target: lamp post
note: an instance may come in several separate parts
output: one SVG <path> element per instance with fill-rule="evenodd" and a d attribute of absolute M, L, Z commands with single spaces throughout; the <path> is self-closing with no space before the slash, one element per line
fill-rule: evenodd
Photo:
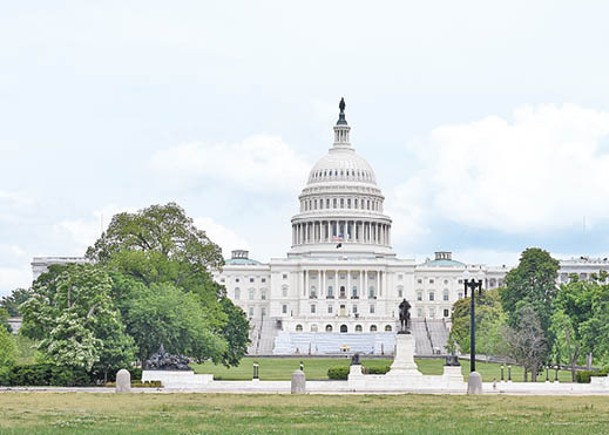
<path fill-rule="evenodd" d="M 482 293 L 482 279 L 469 279 L 470 273 L 466 270 L 463 275 L 464 277 L 463 281 L 464 285 L 465 297 L 467 297 L 468 289 L 471 290 L 470 309 L 470 372 L 475 372 L 475 357 L 476 353 L 475 344 L 475 290 L 478 289 L 479 297 Z"/>

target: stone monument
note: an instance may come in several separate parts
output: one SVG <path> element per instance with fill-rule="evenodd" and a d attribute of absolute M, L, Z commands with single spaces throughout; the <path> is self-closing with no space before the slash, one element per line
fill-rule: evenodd
<path fill-rule="evenodd" d="M 305 373 L 300 369 L 295 371 L 292 375 L 291 382 L 291 394 L 305 394 L 306 390 L 306 380 Z"/>
<path fill-rule="evenodd" d="M 122 369 L 117 372 L 116 378 L 116 382 L 115 393 L 129 393 L 131 389 L 131 376 L 129 371 L 125 369 Z"/>

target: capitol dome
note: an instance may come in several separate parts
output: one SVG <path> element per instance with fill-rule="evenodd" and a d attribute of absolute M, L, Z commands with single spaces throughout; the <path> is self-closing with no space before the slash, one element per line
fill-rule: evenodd
<path fill-rule="evenodd" d="M 340 112 L 338 121 L 334 127 L 334 142 L 328 153 L 319 160 L 310 171 L 307 183 L 299 197 L 300 203 L 300 212 L 292 218 L 293 241 L 290 255 L 307 256 L 326 255 L 393 256 L 390 244 L 391 219 L 383 213 L 384 196 L 377 185 L 374 171 L 367 161 L 356 153 L 350 142 L 350 128 L 345 117 L 345 104 L 343 99 L 340 104 Z"/>

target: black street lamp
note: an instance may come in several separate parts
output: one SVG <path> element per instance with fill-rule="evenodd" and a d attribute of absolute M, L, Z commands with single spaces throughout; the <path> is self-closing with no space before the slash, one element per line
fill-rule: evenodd
<path fill-rule="evenodd" d="M 475 372 L 475 358 L 476 354 L 475 343 L 475 291 L 477 288 L 480 297 L 482 293 L 482 279 L 469 279 L 465 278 L 464 283 L 465 297 L 467 297 L 468 289 L 472 290 L 471 291 L 470 310 L 470 372 Z M 468 276 L 469 274 L 466 270 L 464 276 Z"/>

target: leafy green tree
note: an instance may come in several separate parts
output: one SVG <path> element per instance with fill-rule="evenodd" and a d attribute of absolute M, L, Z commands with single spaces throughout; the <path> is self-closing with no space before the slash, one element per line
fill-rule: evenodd
<path fill-rule="evenodd" d="M 26 289 L 18 288 L 13 290 L 11 294 L 0 299 L 0 306 L 7 310 L 10 317 L 18 317 L 22 314 L 20 314 L 19 306 L 23 303 L 28 300 L 31 295 L 31 289 Z"/>
<path fill-rule="evenodd" d="M 220 362 L 227 348 L 227 342 L 218 332 L 226 322 L 225 318 L 219 319 L 215 316 L 211 315 L 203 309 L 196 295 L 190 293 L 186 293 L 169 283 L 158 283 L 147 287 L 140 284 L 137 289 L 133 291 L 134 297 L 127 308 L 126 321 L 128 333 L 134 338 L 138 348 L 138 357 L 144 365 L 146 360 L 163 345 L 168 352 L 184 354 L 199 360 L 211 359 L 215 362 Z"/>
<path fill-rule="evenodd" d="M 12 329 L 8 322 L 9 316 L 8 311 L 0 306 L 0 329 L 5 329 L 8 333 L 12 332 Z"/>
<path fill-rule="evenodd" d="M 550 256 L 548 252 L 539 248 L 528 248 L 522 253 L 518 266 L 507 273 L 504 283 L 505 287 L 501 294 L 501 301 L 503 308 L 507 315 L 508 324 L 513 328 L 517 326 L 521 316 L 521 308 L 526 306 L 534 310 L 540 322 L 544 338 L 548 344 L 545 348 L 548 353 L 551 348 L 553 338 L 550 328 L 553 309 L 553 302 L 558 290 L 556 282 L 559 268 L 559 262 Z"/>
<path fill-rule="evenodd" d="M 564 363 L 568 364 L 571 369 L 572 381 L 576 382 L 576 369 L 577 363 L 580 358 L 582 350 L 582 343 L 579 335 L 579 330 L 568 315 L 561 309 L 557 309 L 552 316 L 551 330 L 555 336 L 554 347 L 555 360 L 562 365 Z"/>
<path fill-rule="evenodd" d="M 227 323 L 223 327 L 223 335 L 228 341 L 228 345 L 222 357 L 223 364 L 227 366 L 238 366 L 240 361 L 247 352 L 247 347 L 250 343 L 249 333 L 250 325 L 243 310 L 237 306 L 228 298 L 223 298 L 221 301 L 222 308 L 228 319 Z"/>
<path fill-rule="evenodd" d="M 211 241 L 204 232 L 195 227 L 192 219 L 187 217 L 183 209 L 175 203 L 169 203 L 165 205 L 154 205 L 134 213 L 120 213 L 114 216 L 108 228 L 86 253 L 87 258 L 103 263 L 109 261 L 114 254 L 120 251 L 154 251 L 179 263 L 188 263 L 193 271 L 203 270 L 208 271 L 218 270 L 223 264 L 223 259 L 220 247 Z"/>
<path fill-rule="evenodd" d="M 16 355 L 16 348 L 14 338 L 11 333 L 4 328 L 0 328 L 0 368 L 13 365 L 15 363 Z"/>
<path fill-rule="evenodd" d="M 506 325 L 506 316 L 502 308 L 500 300 L 500 289 L 492 289 L 484 292 L 480 296 L 476 295 L 476 346 L 477 352 L 488 355 L 504 355 L 505 349 L 503 335 L 503 329 Z M 470 351 L 470 317 L 471 297 L 459 299 L 453 306 L 452 325 L 449 341 L 457 344 L 462 352 L 466 353 Z"/>
<path fill-rule="evenodd" d="M 87 264 L 51 267 L 48 273 L 43 274 L 34 282 L 32 297 L 21 306 L 23 317 L 22 331 L 28 337 L 39 340 L 38 348 L 52 361 L 71 366 L 91 369 L 95 363 L 109 359 L 111 354 L 121 353 L 125 359 L 121 365 L 128 364 L 134 360 L 133 343 L 128 337 L 124 337 L 124 327 L 121 322 L 120 315 L 114 306 L 110 296 L 113 281 L 104 269 L 95 265 Z"/>

